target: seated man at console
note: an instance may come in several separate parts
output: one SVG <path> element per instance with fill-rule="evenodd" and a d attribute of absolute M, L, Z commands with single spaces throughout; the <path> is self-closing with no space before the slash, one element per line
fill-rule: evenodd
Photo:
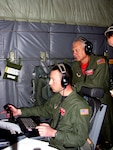
<path fill-rule="evenodd" d="M 45 137 L 49 137 L 49 143 L 51 144 L 49 145 L 61 150 L 69 149 L 74 150 L 83 145 L 84 145 L 88 137 L 89 132 L 89 122 L 91 115 L 91 109 L 86 100 L 85 100 L 75 92 L 77 91 L 73 89 L 71 85 L 72 74 L 71 67 L 68 65 L 64 63 L 60 63 L 53 67 L 53 68 L 50 73 L 50 79 L 49 84 L 51 88 L 55 93 L 50 100 L 49 100 L 42 106 L 36 106 L 29 108 L 25 107 L 21 108 L 17 108 L 14 106 L 10 104 L 8 106 L 11 110 L 12 111 L 14 116 L 38 116 L 46 118 L 50 117 L 51 119 L 51 124 L 44 123 L 40 123 L 42 124 L 35 126 L 38 131 L 40 136 Z"/>

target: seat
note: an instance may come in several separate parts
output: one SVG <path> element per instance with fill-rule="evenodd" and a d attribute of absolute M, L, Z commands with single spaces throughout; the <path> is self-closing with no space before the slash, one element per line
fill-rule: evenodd
<path fill-rule="evenodd" d="M 105 104 L 101 104 L 100 107 L 97 112 L 94 119 L 92 126 L 91 130 L 90 128 L 89 136 L 92 141 L 94 145 L 94 150 L 96 147 L 96 146 L 100 132 L 101 128 L 104 118 L 107 107 Z"/>
<path fill-rule="evenodd" d="M 35 68 L 33 74 L 32 84 L 33 88 L 33 93 L 30 100 L 32 101 L 30 102 L 34 105 L 41 105 L 43 104 L 52 96 L 53 92 L 52 92 L 48 83 L 49 83 L 49 73 L 46 73 L 44 70 L 45 66 L 44 68 L 41 66 L 35 66 Z"/>
<path fill-rule="evenodd" d="M 89 137 L 92 141 L 94 145 L 94 150 L 95 150 L 98 139 L 102 125 L 104 118 L 107 107 L 106 105 L 101 103 L 100 101 L 100 97 L 101 99 L 104 95 L 104 93 L 103 89 L 99 88 L 94 88 L 82 87 L 80 93 L 81 96 L 85 96 L 87 97 L 86 101 L 87 100 L 89 104 L 92 108 L 92 115 L 90 121 L 89 136 Z"/>

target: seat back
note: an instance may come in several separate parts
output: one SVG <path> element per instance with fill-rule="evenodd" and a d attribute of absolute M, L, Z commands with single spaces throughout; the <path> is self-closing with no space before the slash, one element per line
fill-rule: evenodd
<path fill-rule="evenodd" d="M 92 88 L 82 87 L 80 93 L 80 95 L 85 96 L 87 96 L 87 101 L 92 108 L 92 115 L 90 121 L 89 136 L 89 137 L 92 141 L 94 145 L 94 148 L 95 150 L 96 146 L 100 132 L 104 118 L 107 106 L 106 105 L 101 103 L 100 101 L 100 97 L 101 99 L 104 95 L 104 93 L 103 89 L 99 88 Z"/>
<path fill-rule="evenodd" d="M 33 105 L 41 105 L 45 103 L 49 98 L 50 100 L 51 95 L 52 97 L 53 92 L 52 92 L 48 83 L 49 83 L 49 73 L 46 73 L 43 67 L 41 66 L 35 66 L 35 69 L 34 69 L 32 82 L 33 90 L 30 101 Z"/>
<path fill-rule="evenodd" d="M 107 106 L 105 104 L 101 104 L 100 107 L 97 112 L 93 121 L 92 128 L 90 129 L 89 136 L 92 141 L 94 145 L 94 150 L 96 147 L 96 146 L 100 132 L 104 118 L 106 111 Z"/>
<path fill-rule="evenodd" d="M 94 122 L 95 117 L 97 113 L 101 106 L 101 104 L 100 100 L 88 97 L 88 101 L 89 105 L 92 107 L 92 114 L 90 120 L 90 126 L 89 130 L 91 130 Z"/>

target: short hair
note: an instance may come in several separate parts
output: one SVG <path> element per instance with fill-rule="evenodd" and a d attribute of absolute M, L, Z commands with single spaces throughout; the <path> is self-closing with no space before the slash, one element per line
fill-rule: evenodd
<path fill-rule="evenodd" d="M 79 41 L 84 44 L 84 48 L 85 46 L 85 42 L 87 39 L 83 37 L 79 37 L 75 39 L 74 40 L 72 44 L 74 44 L 74 43 Z"/>
<path fill-rule="evenodd" d="M 68 77 L 69 84 L 72 85 L 72 71 L 71 66 L 66 63 L 59 63 L 55 65 L 51 70 L 51 71 L 58 70 L 60 70 L 58 71 L 62 73 L 59 67 L 57 66 L 63 64 L 65 68 L 66 72 L 66 74 L 65 72 L 67 79 Z"/>

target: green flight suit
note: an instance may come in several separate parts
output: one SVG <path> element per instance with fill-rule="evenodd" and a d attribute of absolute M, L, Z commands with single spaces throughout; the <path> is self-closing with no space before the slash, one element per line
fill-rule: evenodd
<path fill-rule="evenodd" d="M 101 138 L 104 141 L 110 141 L 108 142 L 113 143 L 112 141 L 113 137 L 113 100 L 111 96 L 109 91 L 110 89 L 109 68 L 108 64 L 107 59 L 101 56 L 96 56 L 92 54 L 91 56 L 90 54 L 90 60 L 87 68 L 85 72 L 85 75 L 82 74 L 80 66 L 80 62 L 75 61 L 72 65 L 73 77 L 72 84 L 76 87 L 77 91 L 78 92 L 79 92 L 82 86 L 91 87 L 96 87 L 103 88 L 105 93 L 104 92 L 104 97 L 100 99 L 102 103 L 106 104 L 107 106 L 107 110 L 103 125 L 102 127 Z"/>
<path fill-rule="evenodd" d="M 29 108 L 21 108 L 22 114 L 22 116 L 38 116 L 46 118 L 50 117 L 52 119 L 51 126 L 54 129 L 58 121 L 59 111 L 61 112 L 61 117 L 57 127 L 57 136 L 56 134 L 55 138 L 50 138 L 50 145 L 57 148 L 58 149 L 63 150 L 67 149 L 69 150 L 73 149 L 74 150 L 78 147 L 83 145 L 88 137 L 89 123 L 89 122 L 91 115 L 91 109 L 85 100 L 75 92 L 77 91 L 75 89 L 69 96 L 64 99 L 62 103 L 61 102 L 62 96 L 58 93 L 54 94 L 52 98 L 45 103 L 44 105 L 36 106 Z"/>

